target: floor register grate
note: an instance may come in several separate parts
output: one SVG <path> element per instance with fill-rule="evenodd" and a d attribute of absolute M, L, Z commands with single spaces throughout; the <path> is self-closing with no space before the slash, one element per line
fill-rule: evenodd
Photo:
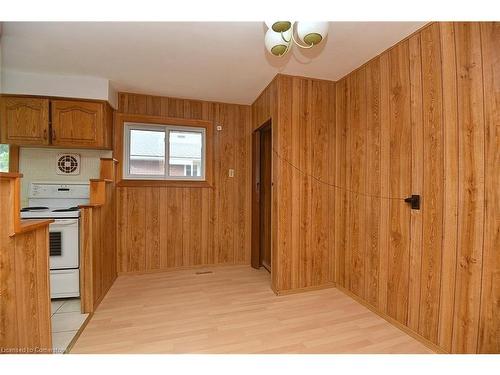
<path fill-rule="evenodd" d="M 212 271 L 198 271 L 194 274 L 199 275 L 207 274 L 211 274 L 214 272 Z"/>

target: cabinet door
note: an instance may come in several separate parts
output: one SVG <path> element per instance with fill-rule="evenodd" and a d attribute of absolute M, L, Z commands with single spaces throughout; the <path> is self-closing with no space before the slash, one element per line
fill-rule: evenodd
<path fill-rule="evenodd" d="M 52 131 L 51 135 L 52 145 L 78 147 L 95 147 L 97 148 L 104 147 L 104 107 L 103 103 L 76 101 L 52 100 Z"/>
<path fill-rule="evenodd" d="M 49 126 L 48 116 L 49 110 L 49 103 L 48 99 L 13 97 L 0 97 L 0 127 L 1 143 L 18 144 L 23 145 L 28 144 L 47 145 L 49 142 L 49 136 L 48 132 Z"/>

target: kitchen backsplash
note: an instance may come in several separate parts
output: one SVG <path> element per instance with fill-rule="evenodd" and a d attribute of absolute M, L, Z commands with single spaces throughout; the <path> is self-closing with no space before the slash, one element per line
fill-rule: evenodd
<path fill-rule="evenodd" d="M 78 181 L 87 182 L 91 178 L 99 178 L 100 157 L 112 157 L 112 151 L 102 150 L 71 149 L 35 148 L 27 148 L 21 147 L 20 152 L 19 170 L 23 175 L 21 182 L 21 206 L 23 207 L 28 205 L 29 184 L 34 181 L 50 182 L 54 181 L 61 182 Z M 56 157 L 62 153 L 74 153 L 79 154 L 81 159 L 80 172 L 78 175 L 63 175 L 57 174 L 56 163 Z"/>

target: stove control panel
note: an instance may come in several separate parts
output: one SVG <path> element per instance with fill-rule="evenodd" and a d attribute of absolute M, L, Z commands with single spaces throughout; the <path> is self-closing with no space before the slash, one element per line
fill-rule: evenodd
<path fill-rule="evenodd" d="M 51 182 L 32 182 L 30 188 L 30 198 L 76 198 L 89 198 L 89 183 L 59 183 Z"/>

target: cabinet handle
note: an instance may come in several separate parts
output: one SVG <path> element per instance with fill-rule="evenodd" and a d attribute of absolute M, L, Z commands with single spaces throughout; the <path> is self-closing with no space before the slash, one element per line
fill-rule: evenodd
<path fill-rule="evenodd" d="M 44 140 L 47 140 L 47 129 L 45 129 L 44 128 L 43 135 Z"/>
<path fill-rule="evenodd" d="M 52 131 L 52 140 L 56 140 L 56 133 L 54 129 Z"/>

